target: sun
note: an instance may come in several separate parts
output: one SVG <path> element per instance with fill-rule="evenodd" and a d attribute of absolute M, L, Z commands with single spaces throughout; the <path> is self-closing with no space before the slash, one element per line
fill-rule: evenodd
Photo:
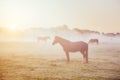
<path fill-rule="evenodd" d="M 10 30 L 15 30 L 16 28 L 15 24 L 14 26 L 13 24 L 11 27 L 10 25 Z"/>

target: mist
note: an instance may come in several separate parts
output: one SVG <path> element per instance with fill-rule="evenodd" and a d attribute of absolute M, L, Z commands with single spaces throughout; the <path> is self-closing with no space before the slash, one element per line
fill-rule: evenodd
<path fill-rule="evenodd" d="M 99 41 L 99 43 L 120 43 L 119 40 L 120 42 L 120 35 L 112 36 L 106 36 L 101 33 L 97 34 L 95 33 L 91 33 L 87 32 L 81 33 L 75 30 L 63 27 L 57 27 L 48 29 L 40 28 L 29 28 L 27 29 L 14 32 L 9 32 L 11 31 L 5 32 L 7 31 L 2 31 L 0 35 L 0 41 L 6 42 L 5 41 L 25 42 L 37 42 L 37 37 L 44 36 L 48 36 L 51 38 L 47 41 L 50 42 L 52 42 L 55 36 L 59 36 L 66 39 L 71 41 L 74 42 L 79 41 L 83 41 L 87 43 L 88 43 L 90 39 L 98 39 Z M 44 42 L 43 40 L 42 42 Z"/>

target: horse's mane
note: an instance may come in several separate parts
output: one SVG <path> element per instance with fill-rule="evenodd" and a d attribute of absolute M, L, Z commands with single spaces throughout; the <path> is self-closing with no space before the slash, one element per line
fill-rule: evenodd
<path fill-rule="evenodd" d="M 58 36 L 57 36 L 54 38 L 67 42 L 73 42 L 69 40 L 68 40 Z"/>

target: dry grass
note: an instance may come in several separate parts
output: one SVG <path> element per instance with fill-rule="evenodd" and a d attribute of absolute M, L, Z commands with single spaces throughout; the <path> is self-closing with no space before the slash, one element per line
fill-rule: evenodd
<path fill-rule="evenodd" d="M 55 46 L 50 45 L 52 44 L 46 43 L 0 43 L 0 80 L 119 80 L 120 78 L 120 48 L 119 50 L 120 46 L 119 44 L 110 45 L 112 44 L 89 45 L 89 63 L 87 64 L 83 63 L 82 55 L 78 53 L 71 53 L 71 61 L 70 63 L 66 63 L 66 58 L 64 53 L 59 45 Z"/>

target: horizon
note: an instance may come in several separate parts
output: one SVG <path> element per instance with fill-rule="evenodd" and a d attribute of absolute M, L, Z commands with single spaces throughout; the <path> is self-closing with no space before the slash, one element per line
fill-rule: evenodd
<path fill-rule="evenodd" d="M 109 33 L 114 32 L 112 33 L 116 33 L 119 32 L 120 28 L 120 22 L 119 24 L 120 18 L 120 1 L 118 0 L 90 0 L 92 1 L 86 0 L 64 0 L 50 0 L 52 1 L 46 0 L 9 0 L 0 0 L 0 27 L 3 27 L 8 28 L 12 30 L 15 30 L 15 28 L 20 29 L 24 29 L 33 27 L 36 28 L 38 27 L 43 28 L 50 28 L 65 24 L 71 29 L 76 28 L 80 29 L 84 29 L 102 32 Z"/>
<path fill-rule="evenodd" d="M 38 29 L 42 29 L 47 30 L 56 28 L 54 29 L 58 29 L 64 26 L 65 25 L 58 25 L 60 26 L 47 27 L 49 28 L 43 27 L 28 27 L 22 28 L 18 27 L 20 28 L 16 27 L 17 28 L 10 26 L 12 27 L 7 28 L 9 27 L 1 27 L 0 25 L 1 31 L 3 30 L 7 31 L 5 30 L 12 32 L 23 31 L 27 30 L 31 29 L 29 30 Z M 115 34 L 120 33 L 120 31 L 116 32 L 104 32 L 92 29 L 84 29 L 77 27 L 71 28 L 68 26 L 67 25 L 67 29 L 74 30 L 74 29 L 85 30 L 93 31 L 98 32 L 102 34 L 103 33 L 114 33 Z"/>

